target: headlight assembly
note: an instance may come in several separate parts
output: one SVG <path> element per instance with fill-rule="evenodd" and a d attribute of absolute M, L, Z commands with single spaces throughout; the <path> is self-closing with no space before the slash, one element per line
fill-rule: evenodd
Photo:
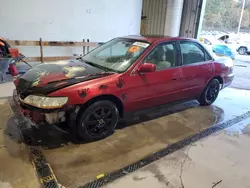
<path fill-rule="evenodd" d="M 29 95 L 23 100 L 21 101 L 24 103 L 38 108 L 47 109 L 54 109 L 59 108 L 66 104 L 68 100 L 68 98 L 66 97 L 49 97 L 33 95 Z"/>

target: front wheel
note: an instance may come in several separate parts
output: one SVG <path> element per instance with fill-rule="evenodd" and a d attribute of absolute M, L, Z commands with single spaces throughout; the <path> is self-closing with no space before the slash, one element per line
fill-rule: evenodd
<path fill-rule="evenodd" d="M 216 79 L 214 79 L 210 81 L 206 87 L 201 95 L 201 96 L 199 100 L 200 104 L 204 106 L 210 105 L 215 101 L 218 96 L 220 89 L 220 82 Z"/>
<path fill-rule="evenodd" d="M 119 120 L 119 112 L 116 105 L 112 102 L 110 101 L 105 100 L 101 101 L 98 101 L 92 104 L 78 117 L 77 126 L 79 136 L 85 140 L 90 141 L 94 141 L 102 139 L 112 134 Z"/>
<path fill-rule="evenodd" d="M 247 48 L 245 47 L 241 47 L 238 49 L 238 53 L 241 55 L 245 55 L 247 52 Z"/>

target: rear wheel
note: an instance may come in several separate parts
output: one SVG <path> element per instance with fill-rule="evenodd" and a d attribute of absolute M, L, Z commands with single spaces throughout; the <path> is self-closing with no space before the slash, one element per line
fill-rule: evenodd
<path fill-rule="evenodd" d="M 119 120 L 119 112 L 116 105 L 110 101 L 104 100 L 102 101 L 98 101 L 89 106 L 80 116 L 78 119 L 77 124 L 78 133 L 80 137 L 88 141 L 94 141 L 102 139 L 112 134 Z"/>
<path fill-rule="evenodd" d="M 201 95 L 200 99 L 199 100 L 200 104 L 204 106 L 209 105 L 210 105 L 215 101 L 218 96 L 220 89 L 220 82 L 216 79 L 214 79 L 210 81 L 206 87 Z"/>
<path fill-rule="evenodd" d="M 241 55 L 243 55 L 247 54 L 247 48 L 245 47 L 241 47 L 238 49 L 238 53 Z"/>

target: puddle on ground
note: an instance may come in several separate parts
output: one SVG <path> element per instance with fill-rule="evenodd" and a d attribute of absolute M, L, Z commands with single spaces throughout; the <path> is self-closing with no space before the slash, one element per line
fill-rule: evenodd
<path fill-rule="evenodd" d="M 43 151 L 48 161 L 57 175 L 59 181 L 65 186 L 76 187 L 81 185 L 92 179 L 97 175 L 101 173 L 107 173 L 119 169 L 139 160 L 146 156 L 151 154 L 164 148 L 170 144 L 183 139 L 222 121 L 224 117 L 224 111 L 220 108 L 216 106 L 199 107 L 196 101 L 191 101 L 183 104 L 177 104 L 172 107 L 168 105 L 159 107 L 158 110 L 153 109 L 135 113 L 123 122 L 124 124 L 117 129 L 114 134 L 107 138 L 99 141 L 85 144 L 72 144 L 52 150 L 44 149 Z"/>
<path fill-rule="evenodd" d="M 211 106 L 200 108 L 197 101 L 188 101 L 183 103 L 174 103 L 174 104 L 158 106 L 157 109 L 153 108 L 131 114 L 125 117 L 118 125 L 115 133 L 119 132 L 119 131 L 124 129 L 125 133 L 131 126 L 135 126 L 134 131 L 136 135 L 140 134 L 141 129 L 153 136 L 155 136 L 164 143 L 168 143 L 167 139 L 175 139 L 181 137 L 187 133 L 195 131 L 200 131 L 207 127 L 223 121 L 224 117 L 224 111 L 220 108 L 215 106 Z M 25 143 L 29 145 L 37 146 L 41 146 L 45 149 L 52 149 L 62 147 L 71 143 L 79 144 L 86 144 L 84 141 L 78 140 L 72 137 L 69 132 L 65 132 L 65 130 L 59 129 L 56 127 L 49 125 L 43 125 L 38 127 L 32 127 L 27 129 L 23 132 Z M 122 138 L 126 136 L 126 134 L 121 134 L 118 141 L 120 142 Z M 167 115 L 171 115 L 172 118 L 166 119 Z M 198 124 L 197 121 L 197 117 L 195 114 L 199 115 Z M 71 144 L 71 148 L 73 145 Z M 122 146 L 119 148 L 123 148 Z"/>
<path fill-rule="evenodd" d="M 137 161 L 149 155 L 166 147 L 170 144 L 181 140 L 195 134 L 216 124 L 226 120 L 231 119 L 246 112 L 249 108 L 250 94 L 244 92 L 231 89 L 227 89 L 221 93 L 214 105 L 204 107 L 200 107 L 198 101 L 190 101 L 177 104 L 163 105 L 131 114 L 125 117 L 125 120 L 121 121 L 114 134 L 105 139 L 95 142 L 88 143 L 82 142 L 73 142 L 69 134 L 62 131 L 51 126 L 41 126 L 37 128 L 33 127 L 24 132 L 26 144 L 42 146 L 43 152 L 60 182 L 67 187 L 77 187 L 82 185 L 95 178 L 99 174 L 103 173 L 107 174 Z M 250 128 L 244 126 L 240 130 L 246 134 L 250 132 Z M 235 110 L 231 110 L 233 105 Z"/>
<path fill-rule="evenodd" d="M 38 181 L 33 168 L 29 160 L 27 149 L 23 143 L 21 143 L 20 131 L 17 125 L 17 119 L 14 117 L 7 100 L 3 99 L 0 102 L 0 188 L 12 188 L 16 187 L 20 188 L 35 187 L 39 187 Z"/>
<path fill-rule="evenodd" d="M 76 187 L 81 185 L 92 179 L 100 173 L 108 173 L 123 167 L 164 148 L 169 144 L 173 143 L 192 135 L 224 120 L 224 113 L 223 109 L 213 105 L 205 107 L 200 107 L 197 101 L 187 101 L 187 102 L 164 105 L 141 111 L 128 115 L 118 126 L 114 134 L 107 138 L 99 141 L 90 143 L 80 142 L 75 143 L 67 132 L 62 131 L 50 125 L 46 125 L 38 127 L 30 127 L 23 132 L 26 144 L 39 146 L 43 146 L 43 152 L 56 174 L 59 181 L 64 185 Z M 21 137 L 18 134 L 16 123 L 16 119 L 13 117 L 8 120 L 5 130 L 5 134 L 10 141 L 19 142 Z M 18 156 L 18 150 L 14 147 L 8 152 L 13 156 Z"/>
<path fill-rule="evenodd" d="M 22 143 L 21 145 L 22 139 L 21 141 L 20 131 L 17 124 L 17 120 L 13 115 L 13 113 L 7 101 L 8 100 L 2 99 L 4 100 L 0 100 L 0 149 L 4 149 L 5 150 L 0 152 L 6 152 L 6 150 L 11 157 L 23 159 L 26 163 L 27 161 L 27 156 L 25 151 L 24 153 L 25 147 Z"/>
<path fill-rule="evenodd" d="M 249 108 L 250 94 L 244 91 L 239 91 L 232 89 L 227 89 L 222 92 L 214 105 L 204 107 L 200 107 L 197 101 L 190 101 L 178 104 L 170 105 L 164 105 L 134 113 L 126 118 L 117 128 L 114 134 L 103 140 L 86 144 L 73 144 L 51 150 L 43 150 L 48 161 L 51 165 L 60 182 L 67 187 L 77 187 L 84 184 L 89 181 L 95 179 L 96 175 L 103 173 L 107 174 L 130 164 L 166 147 L 170 144 L 181 140 L 195 134 L 216 124 L 233 118 L 246 112 Z M 234 110 L 231 109 L 234 105 Z"/>
<path fill-rule="evenodd" d="M 239 137 L 241 135 L 245 135 L 250 136 L 250 119 L 246 119 L 246 120 L 232 126 L 227 128 L 227 129 L 224 130 L 224 133 L 230 136 L 235 136 Z"/>

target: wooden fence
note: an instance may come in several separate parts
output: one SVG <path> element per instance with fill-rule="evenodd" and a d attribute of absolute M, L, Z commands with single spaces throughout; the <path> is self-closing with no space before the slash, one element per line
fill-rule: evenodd
<path fill-rule="evenodd" d="M 7 41 L 12 47 L 17 46 L 39 46 L 40 48 L 40 56 L 38 57 L 25 57 L 24 61 L 25 60 L 27 62 L 34 62 L 41 61 L 43 64 L 43 62 L 47 62 L 63 60 L 71 59 L 72 58 L 76 56 L 58 56 L 48 57 L 44 57 L 43 48 L 43 47 L 47 46 L 56 47 L 54 46 L 61 47 L 83 47 L 83 55 L 87 52 L 85 51 L 89 52 L 89 48 L 92 47 L 96 47 L 103 43 L 93 42 L 89 42 L 89 39 L 85 40 L 87 41 L 83 40 L 82 42 L 64 41 L 43 41 L 41 37 L 39 41 L 33 41 L 13 40 L 7 40 Z"/>

